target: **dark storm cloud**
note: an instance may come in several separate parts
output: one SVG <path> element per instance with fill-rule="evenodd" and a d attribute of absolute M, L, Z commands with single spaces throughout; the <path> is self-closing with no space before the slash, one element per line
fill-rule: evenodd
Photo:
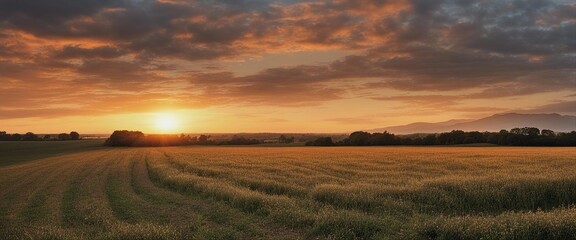
<path fill-rule="evenodd" d="M 166 95 L 162 99 L 198 99 L 215 104 L 245 103 L 279 105 L 299 105 L 359 96 L 361 92 L 370 92 L 369 97 L 385 99 L 377 94 L 380 89 L 395 89 L 405 91 L 438 91 L 427 96 L 442 96 L 441 91 L 478 90 L 460 98 L 473 99 L 517 96 L 562 90 L 576 91 L 576 81 L 573 74 L 576 45 L 576 4 L 566 1 L 540 0 L 475 1 L 467 0 L 402 0 L 328 0 L 306 1 L 230 0 L 68 0 L 40 1 L 0 0 L 0 80 L 5 88 L 26 88 L 18 84 L 34 82 L 39 89 L 49 86 L 71 90 L 83 83 L 89 96 L 90 90 L 111 96 L 100 100 L 114 99 L 116 90 L 124 92 L 170 90 L 178 91 L 177 95 Z M 214 69 L 190 73 L 188 66 L 203 61 L 237 60 L 272 52 L 277 53 L 309 50 L 354 50 L 354 54 L 326 64 L 273 67 L 251 75 L 239 76 L 232 72 L 218 72 Z M 169 80 L 174 85 L 161 85 Z M 177 60 L 186 64 L 171 64 Z M 171 67 L 158 67 L 165 63 Z M 30 94 L 29 99 L 39 99 Z"/>

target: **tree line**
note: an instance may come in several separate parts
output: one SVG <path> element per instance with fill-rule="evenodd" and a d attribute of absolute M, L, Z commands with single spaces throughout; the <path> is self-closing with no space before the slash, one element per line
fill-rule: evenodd
<path fill-rule="evenodd" d="M 73 131 L 69 133 L 61 133 L 56 135 L 46 134 L 41 137 L 38 135 L 31 132 L 28 132 L 24 134 L 15 133 L 13 134 L 9 134 L 4 131 L 0 131 L 0 141 L 56 141 L 75 140 L 79 140 L 81 135 L 77 132 Z"/>
<path fill-rule="evenodd" d="M 235 136 L 231 139 L 218 141 L 212 140 L 210 135 L 205 135 L 193 136 L 181 134 L 182 135 L 154 134 L 146 135 L 139 131 L 118 130 L 113 132 L 111 136 L 106 140 L 105 144 L 109 146 L 130 146 L 134 147 L 155 146 L 170 146 L 193 145 L 254 145 L 263 143 L 263 140 L 245 138 L 240 136 Z"/>
<path fill-rule="evenodd" d="M 534 127 L 524 127 L 522 128 L 514 128 L 509 131 L 503 130 L 496 132 L 483 132 L 475 131 L 467 132 L 459 130 L 435 134 L 404 136 L 398 136 L 388 132 L 378 133 L 370 133 L 362 131 L 358 131 L 351 134 L 346 138 L 340 141 L 334 141 L 329 137 L 322 137 L 306 143 L 307 146 L 372 146 L 395 145 L 449 145 L 466 144 L 485 143 L 509 146 L 576 146 L 576 131 L 565 133 L 555 133 L 554 131 L 546 129 L 542 130 Z"/>

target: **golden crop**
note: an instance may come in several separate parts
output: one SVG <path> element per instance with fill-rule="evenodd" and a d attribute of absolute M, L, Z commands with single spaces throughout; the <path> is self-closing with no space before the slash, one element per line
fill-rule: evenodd
<path fill-rule="evenodd" d="M 576 238 L 576 211 L 572 206 L 576 200 L 576 148 L 468 147 L 343 147 L 329 148 L 295 147 L 168 147 L 164 148 L 108 148 L 69 154 L 0 168 L 0 234 L 5 239 L 224 239 L 434 239 L 529 239 L 533 238 L 560 239 Z"/>

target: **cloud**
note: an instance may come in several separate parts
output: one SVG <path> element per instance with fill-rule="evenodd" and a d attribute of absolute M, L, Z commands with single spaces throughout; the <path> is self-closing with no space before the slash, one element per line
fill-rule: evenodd
<path fill-rule="evenodd" d="M 233 73 L 229 72 L 212 73 L 210 74 L 199 73 L 192 76 L 190 81 L 195 89 L 204 89 L 204 93 L 218 99 L 226 99 L 231 103 L 246 103 L 272 105 L 284 105 L 301 106 L 301 104 L 322 102 L 341 98 L 341 94 L 345 90 L 335 86 L 323 85 L 322 82 L 332 80 L 328 77 L 315 78 L 314 74 L 321 70 L 317 68 L 328 69 L 323 66 L 301 66 L 292 68 L 278 68 L 268 69 L 257 74 L 241 77 L 235 77 Z"/>
<path fill-rule="evenodd" d="M 576 114 L 576 101 L 561 101 L 563 102 L 554 103 L 540 106 L 530 110 L 528 110 L 528 112 L 541 113 L 551 113 L 572 114 Z"/>
<path fill-rule="evenodd" d="M 60 59 L 82 59 L 101 58 L 105 59 L 116 58 L 120 57 L 126 54 L 128 51 L 114 47 L 108 46 L 103 46 L 92 48 L 84 48 L 78 45 L 67 45 L 59 51 L 54 52 L 54 57 Z"/>
<path fill-rule="evenodd" d="M 513 56 L 499 56 L 439 49 L 438 48 L 413 48 L 410 55 L 399 57 L 380 56 L 378 52 L 376 56 L 364 55 L 350 56 L 327 65 L 314 66 L 302 65 L 293 67 L 268 69 L 256 74 L 242 77 L 234 77 L 233 73 L 223 73 L 197 74 L 194 83 L 202 85 L 217 84 L 223 86 L 222 84 L 234 85 L 237 89 L 248 88 L 257 91 L 275 93 L 275 88 L 284 91 L 299 90 L 303 88 L 311 89 L 328 85 L 337 86 L 337 83 L 361 79 L 368 79 L 369 83 L 362 83 L 365 89 L 389 88 L 406 91 L 448 91 L 481 88 L 485 88 L 485 91 L 469 97 L 478 98 L 515 96 L 558 90 L 576 89 L 576 83 L 574 79 L 570 79 L 572 68 L 571 57 L 547 58 L 537 62 L 531 62 L 528 58 Z"/>
<path fill-rule="evenodd" d="M 88 0 L 24 1 L 0 0 L 0 99 L 6 116 L 24 116 L 34 114 L 24 108 L 36 109 L 36 115 L 51 115 L 39 109 L 59 109 L 49 104 L 60 104 L 63 114 L 98 112 L 101 107 L 121 104 L 142 110 L 165 103 L 180 107 L 219 105 L 307 106 L 337 100 L 362 97 L 415 104 L 453 104 L 464 99 L 487 99 L 559 91 L 576 91 L 576 81 L 573 76 L 576 39 L 570 34 L 576 31 L 576 5 L 566 1 L 540 0 L 486 1 L 450 0 L 436 1 L 414 0 L 388 1 L 359 0 L 273 1 L 266 0 L 218 1 L 199 0 Z M 192 66 L 242 60 L 267 54 L 321 50 L 347 50 L 350 55 L 328 63 L 271 67 L 252 74 L 244 75 L 216 68 L 198 70 Z M 389 96 L 382 93 L 391 90 L 413 94 Z M 450 96 L 451 91 L 466 91 L 475 93 Z M 136 100 L 121 100 L 131 96 L 141 96 Z M 61 105 L 67 103 L 77 101 L 79 105 Z"/>

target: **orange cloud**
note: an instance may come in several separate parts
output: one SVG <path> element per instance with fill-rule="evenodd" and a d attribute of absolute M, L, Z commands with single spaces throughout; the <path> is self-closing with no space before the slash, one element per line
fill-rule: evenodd
<path fill-rule="evenodd" d="M 140 2 L 111 0 L 87 0 L 53 4 L 43 1 L 27 4 L 17 1 L 7 2 L 0 11 L 0 117 L 5 118 L 54 116 L 59 114 L 100 114 L 131 111 L 146 111 L 167 106 L 179 108 L 234 105 L 257 106 L 305 106 L 349 99 L 364 98 L 416 103 L 425 105 L 426 101 L 458 106 L 457 100 L 511 97 L 558 91 L 576 91 L 573 75 L 573 53 L 576 49 L 576 40 L 566 35 L 576 29 L 576 24 L 573 20 L 574 4 L 564 4 L 549 0 L 519 4 L 509 1 L 459 1 L 453 2 L 414 0 L 391 1 L 353 0 L 324 0 L 287 3 L 255 1 L 227 1 L 145 0 Z M 230 71 L 224 67 L 226 61 L 238 61 L 267 54 L 320 50 L 352 50 L 349 56 L 324 63 L 279 65 L 248 75 Z M 418 99 L 384 96 L 384 90 L 422 93 Z M 445 92 L 479 90 L 473 94 L 459 94 L 457 98 Z"/>

